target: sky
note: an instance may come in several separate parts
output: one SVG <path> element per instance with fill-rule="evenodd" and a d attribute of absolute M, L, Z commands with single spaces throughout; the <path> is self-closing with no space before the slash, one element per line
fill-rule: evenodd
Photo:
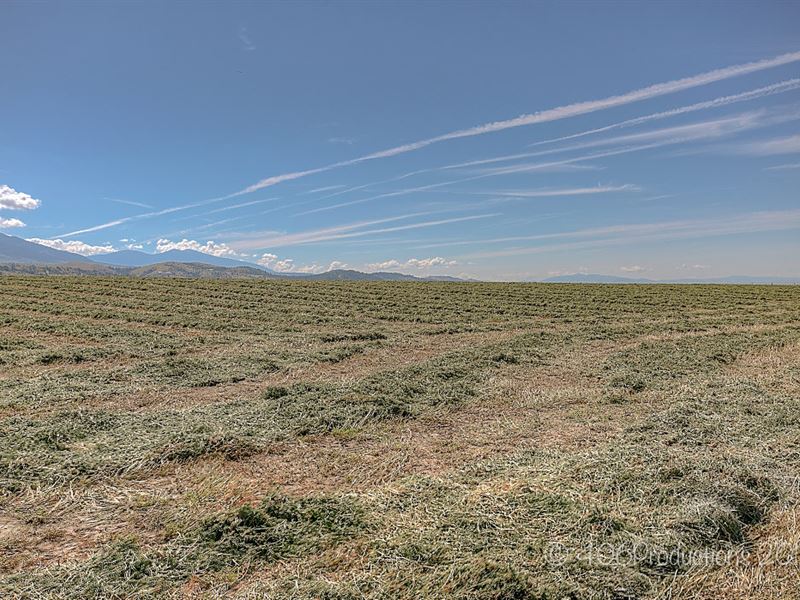
<path fill-rule="evenodd" d="M 800 264 L 800 2 L 661 2 L 657 3 L 549 2 L 204 2 L 7 2 L 0 3 L 0 231 L 92 256 L 116 250 L 194 249 L 290 272 L 319 272 L 334 268 L 462 276 L 491 280 L 532 280 L 578 272 L 667 279 L 734 275 L 799 276 Z"/>

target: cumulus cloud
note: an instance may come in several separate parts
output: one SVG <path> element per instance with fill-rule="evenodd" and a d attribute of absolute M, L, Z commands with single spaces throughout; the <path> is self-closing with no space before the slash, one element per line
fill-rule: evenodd
<path fill-rule="evenodd" d="M 184 239 L 180 241 L 173 241 L 166 239 L 158 239 L 156 247 L 156 252 L 161 253 L 173 250 L 192 250 L 219 257 L 235 257 L 240 255 L 225 243 L 217 243 L 213 241 L 207 241 L 204 245 L 195 240 Z"/>
<path fill-rule="evenodd" d="M 272 269 L 279 272 L 290 272 L 296 270 L 298 267 L 294 265 L 293 259 L 280 259 L 282 260 L 277 260 L 272 264 Z"/>
<path fill-rule="evenodd" d="M 406 270 L 425 271 L 435 267 L 445 268 L 449 268 L 458 264 L 456 260 L 450 260 L 440 257 L 432 257 L 422 259 L 412 258 L 405 261 L 401 261 L 393 259 L 366 265 L 369 270 L 374 271 L 399 270 Z"/>
<path fill-rule="evenodd" d="M 620 270 L 627 273 L 639 273 L 647 271 L 645 267 L 638 265 L 633 265 L 631 266 L 624 266 L 620 267 Z"/>
<path fill-rule="evenodd" d="M 278 260 L 277 255 L 269 253 L 264 253 L 257 261 L 257 263 L 263 266 L 269 267 L 273 263 Z"/>
<path fill-rule="evenodd" d="M 30 210 L 38 208 L 40 204 L 40 200 L 36 199 L 25 193 L 19 192 L 7 185 L 0 185 L 0 209 L 17 210 Z"/>
<path fill-rule="evenodd" d="M 680 265 L 679 264 L 678 269 L 683 270 L 702 270 L 710 268 L 708 265 L 698 264 L 690 264 L 684 263 Z"/>
<path fill-rule="evenodd" d="M 311 272 L 304 267 L 298 267 L 291 258 L 278 258 L 278 255 L 265 252 L 256 262 L 262 266 L 277 272 L 280 273 L 290 273 L 294 272 L 305 273 Z M 311 265 L 312 268 L 316 268 L 316 265 Z"/>
<path fill-rule="evenodd" d="M 76 240 L 67 241 L 60 239 L 51 239 L 51 240 L 36 238 L 28 238 L 27 241 L 43 245 L 55 249 L 69 252 L 85 256 L 89 256 L 110 253 L 116 250 L 111 244 L 101 245 L 92 245 Z"/>
<path fill-rule="evenodd" d="M 18 219 L 14 218 L 7 219 L 0 216 L 0 228 L 16 228 L 25 227 L 25 223 Z"/>
<path fill-rule="evenodd" d="M 400 267 L 402 263 L 399 261 L 394 259 L 390 259 L 382 262 L 368 264 L 367 267 L 371 270 L 376 270 L 381 271 L 391 269 L 395 269 Z"/>
<path fill-rule="evenodd" d="M 255 262 L 276 272 L 291 273 L 321 273 L 336 269 L 348 268 L 347 264 L 341 261 L 334 260 L 326 266 L 315 263 L 300 265 L 296 264 L 294 260 L 290 258 L 280 258 L 276 255 L 271 253 L 265 253 Z"/>

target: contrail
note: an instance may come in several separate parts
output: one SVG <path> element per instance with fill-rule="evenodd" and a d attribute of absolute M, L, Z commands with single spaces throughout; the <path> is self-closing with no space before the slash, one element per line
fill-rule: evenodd
<path fill-rule="evenodd" d="M 645 100 L 784 65 L 800 61 L 800 50 L 766 59 L 723 68 L 689 77 L 656 84 L 620 95 L 595 100 L 576 103 L 504 120 L 456 131 L 347 160 L 311 169 L 271 176 L 232 194 L 178 207 L 131 216 L 63 234 L 61 238 L 102 230 L 135 220 L 156 216 L 225 200 L 288 181 L 367 161 L 385 158 L 417 150 L 444 141 L 480 135 L 512 128 L 559 120 Z"/>
<path fill-rule="evenodd" d="M 326 166 L 268 177 L 229 196 L 228 198 L 248 193 L 287 181 L 366 161 L 389 157 L 417 150 L 444 141 L 486 134 L 512 128 L 559 120 L 636 102 L 701 86 L 739 76 L 800 61 L 800 51 L 762 60 L 723 68 L 689 77 L 656 84 L 620 95 L 595 100 L 576 103 L 521 116 L 511 119 L 493 122 L 398 146 L 356 158 L 331 164 Z"/>
<path fill-rule="evenodd" d="M 637 125 L 655 120 L 667 118 L 704 109 L 716 108 L 739 102 L 754 100 L 774 94 L 785 92 L 800 88 L 800 78 L 788 80 L 739 94 L 722 97 L 657 113 L 623 121 L 599 128 L 585 131 L 570 135 L 529 144 L 530 147 L 569 140 L 615 129 Z"/>

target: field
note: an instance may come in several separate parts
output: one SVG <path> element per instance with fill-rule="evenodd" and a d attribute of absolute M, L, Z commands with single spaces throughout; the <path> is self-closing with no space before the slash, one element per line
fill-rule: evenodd
<path fill-rule="evenodd" d="M 0 594 L 9 598 L 534 598 L 538 599 L 737 598 L 791 598 L 800 590 L 800 286 L 640 286 L 263 281 L 10 276 L 0 279 Z"/>

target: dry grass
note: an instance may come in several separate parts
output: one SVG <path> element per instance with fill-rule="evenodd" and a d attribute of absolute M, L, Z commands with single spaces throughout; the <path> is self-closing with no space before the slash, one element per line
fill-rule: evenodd
<path fill-rule="evenodd" d="M 800 293 L 797 288 L 678 286 L 566 286 L 96 280 L 28 277 L 0 280 L 0 295 L 9 307 L 0 320 L 0 412 L 9 435 L 0 445 L 4 494 L 0 507 L 1 589 L 8 597 L 222 597 L 705 598 L 790 597 L 797 584 L 797 563 L 766 559 L 796 557 L 800 432 Z M 658 558 L 667 550 L 680 559 L 662 565 Z M 717 565 L 706 560 L 710 552 L 727 558 Z M 598 548 L 622 552 L 610 561 Z M 187 286 L 196 302 L 185 302 Z"/>

